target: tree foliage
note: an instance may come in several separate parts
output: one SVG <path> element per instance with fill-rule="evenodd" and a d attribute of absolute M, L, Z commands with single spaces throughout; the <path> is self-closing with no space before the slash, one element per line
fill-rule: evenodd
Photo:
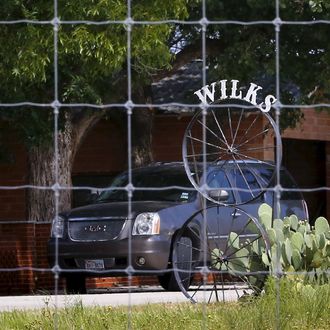
<path fill-rule="evenodd" d="M 61 24 L 58 33 L 58 45 L 59 101 L 69 103 L 92 103 L 99 104 L 124 101 L 127 97 L 127 40 L 126 25 L 122 23 L 127 17 L 127 1 L 117 0 L 87 0 L 77 1 L 58 1 L 58 15 L 61 21 L 86 20 L 100 22 L 117 20 L 117 24 Z M 52 24 L 21 24 L 0 24 L 0 41 L 2 45 L 0 49 L 0 75 L 1 79 L 0 92 L 0 103 L 29 101 L 43 103 L 51 103 L 54 99 L 54 33 Z M 154 25 L 137 25 L 132 27 L 131 38 L 131 57 L 133 80 L 139 80 L 139 86 L 147 81 L 151 73 L 157 70 L 168 68 L 172 55 L 167 44 L 168 37 L 175 26 L 167 24 L 156 24 Z M 3 118 L 12 122 L 28 146 L 48 142 L 52 135 L 53 117 L 51 109 L 19 108 L 7 110 L 2 109 L 0 113 Z M 51 20 L 54 15 L 53 1 L 3 0 L 0 12 L 0 20 L 8 20 L 27 19 L 37 21 Z M 185 0 L 165 1 L 145 1 L 132 2 L 132 18 L 139 21 L 144 20 L 185 19 L 188 15 Z M 74 115 L 81 116 L 81 111 L 70 111 Z M 60 112 L 65 118 L 65 110 Z"/>

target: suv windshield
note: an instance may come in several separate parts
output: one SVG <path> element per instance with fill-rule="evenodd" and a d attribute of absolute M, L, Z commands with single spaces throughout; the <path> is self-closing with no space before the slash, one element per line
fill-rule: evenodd
<path fill-rule="evenodd" d="M 193 200 L 196 194 L 196 192 L 192 189 L 192 186 L 184 172 L 175 170 L 169 171 L 156 170 L 158 171 L 153 170 L 135 171 L 132 172 L 132 183 L 135 189 L 137 188 L 133 193 L 132 201 L 167 201 L 184 203 Z M 127 191 L 123 189 L 127 186 L 129 181 L 127 171 L 115 178 L 110 186 L 110 190 L 102 192 L 96 202 L 128 201 L 128 196 Z M 182 187 L 187 187 L 187 189 L 171 188 L 171 186 Z"/>

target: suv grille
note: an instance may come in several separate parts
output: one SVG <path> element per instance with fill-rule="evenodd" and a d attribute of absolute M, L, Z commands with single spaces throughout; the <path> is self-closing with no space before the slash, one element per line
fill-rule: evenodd
<path fill-rule="evenodd" d="M 114 218 L 101 218 L 103 219 L 98 218 L 94 220 L 90 218 L 86 219 L 77 219 L 69 221 L 68 226 L 68 232 L 71 239 L 75 241 L 101 241 L 112 240 L 118 237 L 122 230 L 126 222 L 126 218 Z"/>

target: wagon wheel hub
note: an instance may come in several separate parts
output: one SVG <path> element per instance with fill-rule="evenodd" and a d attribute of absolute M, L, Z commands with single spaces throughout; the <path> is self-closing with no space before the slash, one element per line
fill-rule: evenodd
<path fill-rule="evenodd" d="M 228 261 L 227 256 L 219 256 L 217 259 L 218 262 L 223 263 L 227 262 Z"/>
<path fill-rule="evenodd" d="M 229 146 L 226 151 L 227 154 L 229 155 L 233 155 L 237 154 L 238 150 L 237 151 L 236 147 L 232 146 Z"/>

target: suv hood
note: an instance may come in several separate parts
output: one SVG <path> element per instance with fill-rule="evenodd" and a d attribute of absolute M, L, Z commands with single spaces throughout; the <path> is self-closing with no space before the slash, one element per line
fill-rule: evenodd
<path fill-rule="evenodd" d="M 128 218 L 128 202 L 112 202 L 110 203 L 105 203 L 93 204 L 73 209 L 66 213 L 64 215 L 71 220 L 78 220 L 89 218 L 112 217 L 122 217 Z M 156 212 L 163 209 L 181 204 L 176 202 L 152 201 L 133 201 L 131 204 L 132 217 L 134 217 L 138 214 L 144 212 Z"/>

